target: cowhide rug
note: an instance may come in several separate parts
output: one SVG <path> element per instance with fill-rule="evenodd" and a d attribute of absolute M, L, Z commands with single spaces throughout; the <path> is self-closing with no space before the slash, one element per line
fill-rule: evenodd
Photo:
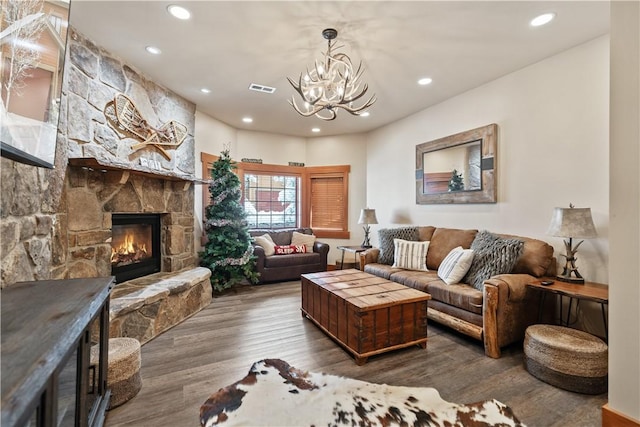
<path fill-rule="evenodd" d="M 200 424 L 207 427 L 216 425 L 231 426 L 441 426 L 524 426 L 515 416 L 510 408 L 496 400 L 492 400 L 465 405 L 446 402 L 434 388 L 403 387 L 372 383 L 331 375 L 301 371 L 278 359 L 266 359 L 253 364 L 247 376 L 239 381 L 216 392 L 200 407 Z"/>

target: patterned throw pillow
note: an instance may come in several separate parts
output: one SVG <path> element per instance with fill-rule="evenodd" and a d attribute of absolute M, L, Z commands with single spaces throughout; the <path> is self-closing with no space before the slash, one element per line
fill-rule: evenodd
<path fill-rule="evenodd" d="M 448 255 L 443 260 L 438 268 L 438 276 L 448 285 L 459 283 L 468 271 L 471 266 L 474 256 L 473 250 L 469 249 L 463 249 L 462 246 L 458 246 L 450 251 Z"/>
<path fill-rule="evenodd" d="M 380 229 L 378 233 L 380 253 L 378 258 L 378 262 L 383 264 L 392 265 L 394 261 L 394 239 L 400 239 L 410 241 L 418 241 L 419 238 L 418 227 L 399 227 L 401 228 L 385 229 Z"/>
<path fill-rule="evenodd" d="M 268 234 L 263 234 L 265 235 L 253 237 L 255 238 L 254 239 L 255 243 L 262 247 L 264 249 L 265 255 L 266 256 L 270 256 L 274 254 L 274 247 L 275 245 L 270 235 Z"/>
<path fill-rule="evenodd" d="M 312 234 L 305 234 L 294 231 L 292 234 L 291 243 L 293 245 L 306 245 L 306 252 L 313 252 L 313 248 L 315 240 L 316 240 L 316 236 Z"/>
<path fill-rule="evenodd" d="M 464 281 L 479 290 L 483 290 L 483 285 L 484 281 L 495 275 L 510 273 L 521 255 L 523 250 L 524 242 L 518 239 L 513 239 L 501 238 L 487 231 L 479 231 L 471 245 L 471 248 L 474 252 L 474 257 L 470 268 L 465 277 Z"/>
<path fill-rule="evenodd" d="M 394 239 L 394 263 L 392 267 L 413 270 L 428 271 L 426 264 L 426 257 L 429 245 L 429 241 L 421 242 L 408 241 L 400 239 Z"/>
<path fill-rule="evenodd" d="M 275 244 L 274 249 L 275 255 L 282 255 L 291 254 L 306 253 L 306 246 L 304 245 L 295 245 L 291 244 L 293 245 L 284 245 L 280 246 Z"/>

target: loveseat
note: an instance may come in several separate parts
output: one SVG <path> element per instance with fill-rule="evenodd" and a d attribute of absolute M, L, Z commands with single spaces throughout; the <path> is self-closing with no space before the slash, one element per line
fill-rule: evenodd
<path fill-rule="evenodd" d="M 486 356 L 500 358 L 501 347 L 523 340 L 525 329 L 538 320 L 539 296 L 525 285 L 540 276 L 556 276 L 556 263 L 553 253 L 553 247 L 543 241 L 519 236 L 495 235 L 485 231 L 480 233 L 495 237 L 500 241 L 516 241 L 520 248 L 510 272 L 494 275 L 476 282 L 477 289 L 466 283 L 464 276 L 459 283 L 446 284 L 438 275 L 438 268 L 455 247 L 471 248 L 479 232 L 475 230 L 449 229 L 425 226 L 380 230 L 380 247 L 371 248 L 360 254 L 360 266 L 361 270 L 428 293 L 433 297 L 428 304 L 427 314 L 429 319 L 445 325 L 483 342 Z M 393 251 L 394 236 L 411 241 L 429 242 L 426 252 L 426 272 L 394 267 L 389 260 L 389 250 Z M 483 257 L 476 257 L 472 262 L 481 262 Z"/>
<path fill-rule="evenodd" d="M 330 245 L 316 240 L 312 228 L 299 228 L 297 229 L 265 230 L 250 230 L 250 234 L 254 239 L 253 244 L 256 261 L 256 268 L 259 275 L 259 283 L 265 283 L 300 279 L 301 274 L 323 271 L 327 271 L 327 258 Z M 275 246 L 280 247 L 283 254 L 276 254 L 270 244 L 263 241 L 266 234 Z M 295 253 L 300 245 L 296 248 L 292 247 L 292 239 L 294 243 L 306 243 L 304 253 Z M 298 242 L 294 238 L 294 233 L 298 239 Z"/>

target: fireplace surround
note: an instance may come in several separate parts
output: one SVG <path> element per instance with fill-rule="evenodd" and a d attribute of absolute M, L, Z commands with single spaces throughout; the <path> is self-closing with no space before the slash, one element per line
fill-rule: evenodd
<path fill-rule="evenodd" d="M 145 175 L 123 170 L 99 170 L 71 165 L 68 169 L 66 187 L 67 213 L 61 218 L 60 229 L 68 233 L 68 239 L 60 239 L 67 242 L 69 277 L 99 277 L 112 275 L 112 243 L 120 238 L 113 233 L 114 225 L 117 233 L 120 218 L 131 218 L 135 215 L 152 216 L 160 237 L 156 239 L 156 246 L 150 249 L 157 257 L 154 268 L 156 272 L 174 272 L 197 266 L 197 260 L 194 244 L 194 216 L 193 212 L 194 186 L 192 182 L 170 177 Z M 117 282 L 128 281 L 131 277 L 121 277 L 116 270 Z M 126 269 L 136 269 L 140 265 Z"/>

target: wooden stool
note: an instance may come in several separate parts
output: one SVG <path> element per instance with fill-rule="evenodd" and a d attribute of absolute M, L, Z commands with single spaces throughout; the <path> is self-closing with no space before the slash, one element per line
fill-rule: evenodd
<path fill-rule="evenodd" d="M 557 387 L 574 392 L 589 394 L 600 394 L 607 391 L 608 371 L 608 347 L 601 339 L 585 332 L 561 326 L 540 324 L 528 327 L 525 333 L 524 346 L 524 362 L 526 370 L 537 378 Z"/>
<path fill-rule="evenodd" d="M 142 383 L 140 374 L 141 360 L 140 344 L 138 340 L 133 338 L 109 338 L 107 386 L 111 391 L 109 410 L 119 406 L 134 397 L 142 387 Z M 93 347 L 91 353 L 92 364 L 97 363 L 98 355 L 97 348 Z"/>

